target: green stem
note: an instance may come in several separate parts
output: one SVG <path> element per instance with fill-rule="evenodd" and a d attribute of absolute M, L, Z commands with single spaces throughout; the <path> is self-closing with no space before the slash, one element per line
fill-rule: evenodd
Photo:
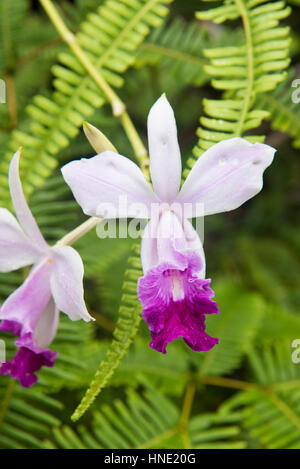
<path fill-rule="evenodd" d="M 72 244 L 76 241 L 82 237 L 95 227 L 96 227 L 98 223 L 102 220 L 101 218 L 93 217 L 92 217 L 77 227 L 58 241 L 55 246 L 55 247 L 59 247 L 71 245 Z"/>
<path fill-rule="evenodd" d="M 129 115 L 126 110 L 126 106 L 102 76 L 86 55 L 79 44 L 76 37 L 66 26 L 58 13 L 51 0 L 40 0 L 41 4 L 63 41 L 67 43 L 74 54 L 91 77 L 103 92 L 106 98 L 111 105 L 114 115 L 119 118 L 127 136 L 131 144 L 137 159 L 146 178 L 149 179 L 149 160 L 147 151 Z M 83 236 L 97 225 L 101 220 L 101 218 L 92 217 L 81 225 L 76 228 L 57 242 L 56 247 L 70 245 Z"/>
<path fill-rule="evenodd" d="M 138 134 L 130 117 L 126 110 L 126 106 L 102 76 L 87 56 L 79 44 L 76 37 L 66 26 L 58 13 L 51 0 L 39 0 L 42 6 L 60 35 L 62 39 L 66 42 L 74 54 L 90 76 L 103 92 L 106 98 L 111 105 L 114 116 L 119 117 L 126 133 L 135 153 L 137 159 L 143 170 L 146 167 L 145 162 L 148 156 L 147 151 L 139 135 Z"/>

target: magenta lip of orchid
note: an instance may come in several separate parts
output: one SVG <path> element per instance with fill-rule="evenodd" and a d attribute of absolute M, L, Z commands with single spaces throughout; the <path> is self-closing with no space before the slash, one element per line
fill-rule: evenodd
<path fill-rule="evenodd" d="M 181 188 L 181 159 L 174 113 L 164 94 L 151 108 L 148 118 L 148 135 L 150 159 L 150 171 L 153 188 L 146 180 L 141 170 L 129 159 L 110 151 L 106 151 L 94 157 L 71 162 L 62 168 L 63 176 L 85 214 L 98 217 L 119 218 L 136 216 L 135 204 L 141 204 L 137 217 L 148 220 L 152 204 L 160 204 L 162 208 L 148 222 L 142 242 L 141 256 L 144 273 L 138 284 L 138 295 L 143 307 L 143 317 L 149 327 L 152 337 L 151 347 L 165 354 L 167 344 L 181 336 L 194 351 L 207 351 L 218 343 L 218 339 L 210 337 L 205 331 L 205 314 L 218 313 L 217 303 L 211 299 L 214 295 L 210 287 L 210 280 L 205 278 L 205 258 L 202 244 L 190 221 L 178 215 L 171 207 L 173 203 L 181 205 L 188 204 L 192 206 L 191 218 L 234 210 L 261 191 L 263 184 L 263 172 L 273 161 L 275 149 L 267 145 L 259 143 L 252 144 L 243 138 L 232 138 L 218 143 L 205 151 L 195 164 Z M 117 201 L 126 194 L 128 203 L 125 207 Z M 101 212 L 104 203 L 105 213 Z"/>
<path fill-rule="evenodd" d="M 33 266 L 26 280 L 3 304 L 0 309 L 0 331 L 12 333 L 18 337 L 15 343 L 18 350 L 13 359 L 0 364 L 0 373 L 18 379 L 23 387 L 33 386 L 38 379 L 35 373 L 43 366 L 53 367 L 57 354 L 48 348 L 56 334 L 59 318 L 59 311 L 66 313 L 72 321 L 82 319 L 86 321 L 93 319 L 89 314 L 86 308 L 83 297 L 83 265 L 79 254 L 72 248 L 68 246 L 58 247 L 50 247 L 43 237 L 25 199 L 19 175 L 20 150 L 12 158 L 9 171 L 9 185 L 12 199 L 17 219 L 6 209 L 0 207 L 0 272 L 9 272 L 29 265 Z"/>

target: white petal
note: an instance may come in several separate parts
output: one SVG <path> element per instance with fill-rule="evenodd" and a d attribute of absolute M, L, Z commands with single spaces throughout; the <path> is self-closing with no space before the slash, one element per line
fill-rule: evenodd
<path fill-rule="evenodd" d="M 141 260 L 144 273 L 145 273 L 150 269 L 154 267 L 158 264 L 159 258 L 158 260 L 157 243 L 157 235 L 159 219 L 159 215 L 160 214 L 156 213 L 146 226 L 144 231 L 142 240 L 141 245 Z"/>
<path fill-rule="evenodd" d="M 185 204 L 193 204 L 193 216 L 208 215 L 232 210 L 237 208 L 249 199 L 259 193 L 263 186 L 263 172 L 272 162 L 274 157 L 275 149 L 267 145 L 259 143 L 252 144 L 241 138 L 234 138 L 220 142 L 213 146 L 203 154 L 195 164 L 187 178 L 176 201 Z"/>
<path fill-rule="evenodd" d="M 169 210 L 165 210 L 159 215 L 153 217 L 146 227 L 143 235 L 141 251 L 141 259 L 144 273 L 161 263 L 167 263 L 171 265 L 175 265 L 179 268 L 185 269 L 186 261 L 184 254 L 188 247 L 182 224 L 181 222 L 175 214 Z"/>
<path fill-rule="evenodd" d="M 141 172 L 137 165 L 127 158 L 110 151 L 106 151 L 90 159 L 83 159 L 69 163 L 62 168 L 62 173 L 65 180 L 70 187 L 77 201 L 87 215 L 109 218 L 136 217 L 139 218 L 149 218 L 151 203 L 159 202 L 157 198 Z"/>
<path fill-rule="evenodd" d="M 172 212 L 169 210 L 167 210 L 162 213 L 158 226 L 158 241 L 157 239 L 158 256 L 161 262 L 167 262 L 171 264 L 177 264 L 182 262 L 182 253 L 187 249 L 187 245 L 182 221 Z"/>
<path fill-rule="evenodd" d="M 42 313 L 37 325 L 34 336 L 34 340 L 37 345 L 42 348 L 47 348 L 53 340 L 56 334 L 58 326 L 59 318 L 59 311 L 54 302 L 52 297 L 46 307 Z"/>
<path fill-rule="evenodd" d="M 0 208 L 0 272 L 7 272 L 15 270 L 28 265 L 34 264 L 40 257 L 41 253 L 23 232 L 15 217 L 7 210 L 3 208 Z"/>
<path fill-rule="evenodd" d="M 180 187 L 181 177 L 181 160 L 180 149 L 178 144 L 176 123 L 173 110 L 164 94 L 152 107 L 149 113 L 148 120 L 148 135 L 150 159 L 150 170 L 154 191 L 163 202 L 172 202 L 178 193 Z"/>
<path fill-rule="evenodd" d="M 22 228 L 24 232 L 32 241 L 34 243 L 38 245 L 40 249 L 47 251 L 49 247 L 42 235 L 36 222 L 26 201 L 23 191 L 20 179 L 19 173 L 19 169 L 20 151 L 17 151 L 14 155 L 11 161 L 9 169 L 9 183 L 10 191 L 16 215 Z"/>
<path fill-rule="evenodd" d="M 50 285 L 51 265 L 47 259 L 34 266 L 21 286 L 10 295 L 3 304 L 0 309 L 0 319 L 3 320 L 13 321 L 19 323 L 22 329 L 21 335 L 28 333 L 28 332 L 33 333 L 43 311 L 47 305 L 51 297 Z"/>
<path fill-rule="evenodd" d="M 81 257 L 76 250 L 69 246 L 63 246 L 65 247 L 52 248 L 53 268 L 50 282 L 51 284 L 51 289 L 54 300 L 58 309 L 68 315 L 71 320 L 75 320 L 84 319 L 85 321 L 89 321 L 93 319 L 88 312 L 84 301 L 83 280 L 84 269 Z"/>
<path fill-rule="evenodd" d="M 194 228 L 192 224 L 187 220 L 184 220 L 184 232 L 186 237 L 187 247 L 191 250 L 197 252 L 201 260 L 202 264 L 202 265 L 201 269 L 198 274 L 201 278 L 205 279 L 206 269 L 206 264 L 205 255 L 202 242 L 201 241 L 200 237 L 197 232 Z"/>

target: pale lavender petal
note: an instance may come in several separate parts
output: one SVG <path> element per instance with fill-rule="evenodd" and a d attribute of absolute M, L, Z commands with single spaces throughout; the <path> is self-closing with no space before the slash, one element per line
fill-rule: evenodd
<path fill-rule="evenodd" d="M 14 216 L 7 210 L 3 208 L 0 208 L 0 272 L 9 272 L 34 263 L 38 260 L 41 255 L 40 251 L 23 232 Z"/>
<path fill-rule="evenodd" d="M 146 227 L 143 235 L 141 251 L 141 259 L 144 273 L 162 262 L 167 262 L 176 265 L 180 268 L 185 268 L 186 264 L 186 260 L 181 251 L 187 249 L 186 243 L 182 226 L 175 214 L 168 210 L 158 214 L 152 218 Z"/>
<path fill-rule="evenodd" d="M 177 135 L 177 130 L 175 118 L 173 110 L 168 101 L 165 95 L 162 95 L 152 107 L 149 113 L 148 120 L 148 135 L 150 159 L 150 169 L 153 186 L 155 192 L 162 201 L 167 202 L 172 202 L 175 198 L 179 191 L 181 179 L 181 158 Z"/>
<path fill-rule="evenodd" d="M 187 245 L 182 223 L 174 213 L 168 210 L 167 210 L 162 213 L 158 226 L 157 250 L 158 252 L 159 263 L 166 263 L 175 265 L 180 269 L 184 269 L 186 266 L 186 258 L 184 253 L 187 249 Z"/>
<path fill-rule="evenodd" d="M 159 218 L 159 216 L 155 216 L 149 221 L 145 228 L 142 239 L 141 246 L 141 261 L 144 273 L 145 273 L 150 269 L 156 266 L 159 261 L 158 257 L 157 244 L 157 233 Z"/>
<path fill-rule="evenodd" d="M 51 264 L 45 261 L 34 268 L 21 287 L 9 297 L 0 309 L 0 319 L 2 319 L 0 326 L 0 330 L 11 333 L 19 337 L 15 344 L 19 349 L 17 353 L 13 359 L 1 364 L 0 369 L 0 374 L 7 375 L 19 380 L 22 386 L 27 387 L 32 386 L 37 380 L 35 373 L 43 366 L 53 367 L 57 353 L 41 347 L 42 343 L 38 344 L 35 340 L 35 335 L 40 322 L 43 315 L 49 313 L 49 305 L 51 301 L 50 280 Z M 50 339 L 49 331 L 45 331 L 47 336 L 43 340 L 45 344 Z M 51 326 L 49 320 L 47 325 Z"/>
<path fill-rule="evenodd" d="M 72 321 L 82 319 L 86 321 L 94 320 L 88 313 L 84 300 L 83 281 L 84 269 L 81 257 L 76 250 L 69 246 L 63 246 L 65 247 L 52 248 L 53 265 L 53 269 L 51 277 L 51 289 L 54 300 L 58 309 L 68 315 Z"/>
<path fill-rule="evenodd" d="M 201 261 L 201 268 L 197 273 L 200 278 L 204 279 L 206 271 L 206 262 L 204 250 L 203 245 L 198 233 L 194 228 L 192 224 L 189 220 L 184 220 L 184 232 L 186 240 L 187 248 L 192 251 L 197 253 Z"/>
<path fill-rule="evenodd" d="M 39 347 L 44 348 L 48 347 L 51 343 L 56 335 L 57 330 L 59 321 L 59 311 L 52 297 L 51 296 L 49 303 L 43 311 L 36 326 L 34 334 L 34 341 Z"/>
<path fill-rule="evenodd" d="M 187 266 L 187 258 L 193 259 L 195 269 L 203 276 L 205 272 L 205 258 L 201 242 L 196 232 L 188 220 L 183 221 L 173 212 L 169 210 L 164 210 L 163 212 L 153 217 L 146 227 L 143 235 L 141 251 L 141 258 L 144 273 L 161 263 L 166 263 L 175 266 L 179 269 L 185 269 Z M 193 255 L 194 251 L 198 254 L 195 258 Z"/>
<path fill-rule="evenodd" d="M 240 138 L 234 138 L 220 142 L 213 146 L 204 153 L 195 164 L 187 178 L 177 198 L 177 202 L 183 203 L 193 203 L 193 216 L 203 215 L 203 207 L 204 209 L 204 215 L 208 215 L 232 210 L 237 208 L 249 199 L 259 193 L 263 186 L 263 172 L 272 162 L 274 157 L 275 149 L 267 145 L 259 143 L 251 144 L 247 140 Z"/>
<path fill-rule="evenodd" d="M 69 163 L 62 168 L 62 173 L 65 180 L 70 187 L 77 201 L 87 215 L 109 218 L 136 217 L 137 218 L 150 218 L 151 203 L 159 202 L 158 200 L 142 173 L 138 166 L 127 158 L 110 151 L 106 151 L 90 159 L 83 159 Z"/>
<path fill-rule="evenodd" d="M 20 151 L 17 151 L 14 155 L 11 161 L 9 169 L 9 183 L 10 191 L 16 215 L 22 228 L 24 232 L 31 240 L 34 243 L 41 249 L 44 251 L 48 251 L 49 247 L 42 235 L 36 222 L 26 201 L 23 191 L 20 179 L 19 173 L 19 169 Z"/>
<path fill-rule="evenodd" d="M 0 309 L 0 319 L 3 321 L 0 326 L 1 331 L 5 321 L 13 322 L 19 325 L 20 330 L 16 335 L 23 335 L 29 332 L 33 334 L 37 324 L 43 311 L 46 307 L 51 297 L 50 282 L 50 277 L 52 266 L 47 260 L 41 263 L 33 269 L 25 281 L 4 303 Z"/>

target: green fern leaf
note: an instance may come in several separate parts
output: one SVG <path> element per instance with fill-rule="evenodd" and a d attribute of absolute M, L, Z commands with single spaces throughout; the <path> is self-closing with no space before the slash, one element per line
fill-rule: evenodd
<path fill-rule="evenodd" d="M 123 295 L 121 299 L 121 305 L 119 311 L 119 315 L 114 334 L 114 338 L 107 351 L 105 360 L 100 365 L 90 386 L 78 407 L 71 418 L 76 421 L 84 414 L 99 393 L 108 383 L 114 372 L 130 346 L 138 330 L 138 327 L 141 320 L 141 307 L 137 297 L 137 280 L 142 274 L 140 258 L 139 246 L 135 245 L 132 248 L 132 254 L 128 261 L 128 268 L 125 273 L 123 284 Z"/>
<path fill-rule="evenodd" d="M 167 354 L 163 357 L 151 348 L 145 342 L 145 338 L 137 337 L 129 351 L 116 372 L 112 380 L 112 385 L 117 386 L 124 385 L 137 387 L 141 384 L 140 377 L 146 377 L 153 386 L 157 385 L 160 390 L 170 395 L 181 396 L 188 382 L 192 377 L 190 367 L 191 363 L 190 358 L 181 342 L 173 342 L 169 348 Z M 148 329 L 146 332 L 148 343 L 150 339 Z"/>
<path fill-rule="evenodd" d="M 27 109 L 31 118 L 28 132 L 18 130 L 14 132 L 10 147 L 14 152 L 20 145 L 24 148 L 22 168 L 22 177 L 25 193 L 30 194 L 34 187 L 41 186 L 57 165 L 57 155 L 78 134 L 78 129 L 86 119 L 92 115 L 94 111 L 105 103 L 104 96 L 76 58 L 70 52 L 62 52 L 59 56 L 60 64 L 53 67 L 55 92 L 50 98 L 43 96 L 36 96 Z M 111 86 L 118 87 L 123 84 L 122 74 L 134 63 L 136 49 L 150 31 L 150 27 L 158 27 L 168 12 L 166 5 L 173 0 L 125 0 L 121 3 L 116 0 L 108 0 L 94 13 L 88 15 L 88 19 L 82 24 L 77 36 L 79 42 L 85 53 Z M 0 165 L 0 193 L 1 205 L 8 204 L 8 190 L 6 178 L 11 153 L 8 153 Z"/>
<path fill-rule="evenodd" d="M 0 71 L 7 71 L 14 63 L 16 56 L 17 45 L 19 37 L 19 25 L 23 20 L 29 7 L 29 0 L 7 0 L 0 3 Z"/>
<path fill-rule="evenodd" d="M 152 65 L 157 65 L 162 70 L 161 77 L 163 84 L 162 89 L 170 89 L 169 81 L 171 76 L 176 82 L 177 88 L 181 86 L 192 85 L 199 87 L 210 80 L 210 75 L 205 72 L 204 66 L 209 64 L 209 60 L 204 54 L 204 50 L 232 44 L 233 39 L 236 45 L 242 42 L 243 36 L 240 30 L 233 31 L 223 27 L 220 31 L 211 32 L 196 21 L 186 23 L 182 18 L 177 17 L 169 24 L 163 24 L 160 28 L 156 28 L 147 39 L 140 47 L 137 53 L 136 66 L 140 67 L 148 64 Z"/>
<path fill-rule="evenodd" d="M 230 283 L 224 282 L 216 284 L 214 288 L 219 305 L 221 314 L 208 317 L 206 320 L 208 333 L 215 337 L 219 337 L 220 343 L 211 350 L 202 354 L 191 354 L 191 358 L 197 366 L 200 377 L 204 375 L 222 375 L 232 373 L 240 364 L 248 348 L 253 342 L 256 336 L 261 320 L 263 319 L 265 307 L 263 300 L 259 295 L 241 291 L 241 285 L 236 286 L 232 281 Z"/>
<path fill-rule="evenodd" d="M 290 342 L 281 341 L 272 347 L 265 347 L 261 349 L 251 349 L 248 354 L 249 360 L 255 376 L 260 385 L 257 390 L 240 392 L 224 404 L 220 411 L 224 413 L 238 411 L 243 413 L 242 424 L 252 437 L 259 441 L 264 449 L 300 449 L 300 394 L 299 390 L 300 376 L 299 364 L 293 364 L 291 355 L 292 351 Z"/>
<path fill-rule="evenodd" d="M 179 408 L 170 400 L 151 386 L 147 385 L 142 396 L 130 389 L 127 393 L 127 400 L 125 404 L 121 399 L 115 401 L 113 405 L 104 405 L 93 413 L 93 421 L 91 431 L 83 426 L 79 426 L 77 431 L 66 426 L 54 430 L 53 435 L 56 443 L 55 447 L 66 449 L 74 447 L 78 448 L 95 449 L 111 448 L 115 449 L 170 448 L 186 448 L 186 443 L 192 448 L 244 448 L 244 443 L 236 438 L 240 436 L 240 430 L 237 424 L 241 417 L 237 412 L 224 416 L 216 414 L 205 414 L 192 417 L 184 429 L 180 422 L 181 413 Z M 52 441 L 45 441 L 45 448 L 53 448 Z"/>
<path fill-rule="evenodd" d="M 60 424 L 59 414 L 62 410 L 63 406 L 59 401 L 33 390 L 24 389 L 12 380 L 8 382 L 7 378 L 0 377 L 0 448 L 7 449 L 32 449 L 43 448 L 41 441 L 50 435 L 51 428 Z"/>
<path fill-rule="evenodd" d="M 300 110 L 299 103 L 293 102 L 292 95 L 296 90 L 296 89 L 292 87 L 294 70 L 292 69 L 285 80 L 271 93 L 263 93 L 260 97 L 256 104 L 257 108 L 269 111 L 270 115 L 270 123 L 272 128 L 288 134 L 292 136 L 294 148 L 300 148 Z M 297 95 L 297 100 L 299 99 Z"/>
<path fill-rule="evenodd" d="M 284 79 L 285 75 L 283 71 L 289 64 L 289 29 L 285 27 L 278 27 L 279 21 L 287 17 L 291 11 L 283 1 L 269 2 L 262 0 L 231 0 L 220 7 L 197 13 L 198 18 L 204 20 L 211 20 L 217 23 L 238 18 L 242 19 L 245 36 L 245 45 L 206 49 L 205 54 L 210 60 L 210 64 L 205 67 L 205 71 L 213 77 L 212 83 L 213 87 L 226 93 L 223 100 L 204 100 L 203 104 L 206 115 L 200 119 L 201 126 L 197 132 L 199 139 L 198 145 L 194 150 L 194 154 L 197 159 L 207 148 L 224 139 L 240 136 L 252 129 L 257 128 L 263 119 L 270 114 L 266 111 L 253 108 L 255 97 L 264 92 L 274 89 L 278 83 Z M 262 136 L 253 135 L 247 138 L 251 141 L 262 141 Z M 191 158 L 187 163 L 189 169 L 193 166 L 195 159 Z"/>

